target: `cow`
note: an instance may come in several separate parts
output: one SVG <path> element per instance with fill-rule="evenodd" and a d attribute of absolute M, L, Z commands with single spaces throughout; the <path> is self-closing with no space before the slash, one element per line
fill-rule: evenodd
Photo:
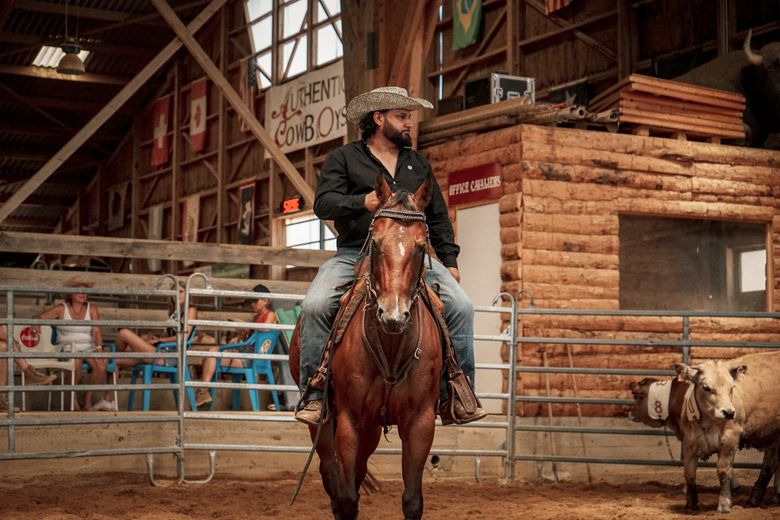
<path fill-rule="evenodd" d="M 765 45 L 758 52 L 751 49 L 752 31 L 749 31 L 744 42 L 743 49 L 720 56 L 673 79 L 682 82 L 739 93 L 745 96 L 746 104 L 743 119 L 746 130 L 746 144 L 759 147 L 764 145 L 769 134 L 780 132 L 780 42 L 773 42 Z"/>
<path fill-rule="evenodd" d="M 674 380 L 663 382 L 651 391 L 651 385 L 657 381 L 649 378 L 630 385 L 636 401 L 631 418 L 654 427 L 669 426 L 684 445 L 684 468 L 686 491 L 686 512 L 698 511 L 698 497 L 695 479 L 698 459 L 718 453 L 717 471 L 721 484 L 718 511 L 724 513 L 731 511 L 731 486 L 733 475 L 732 465 L 735 452 L 738 448 L 753 447 L 765 452 L 760 476 L 752 488 L 747 506 L 760 505 L 770 479 L 777 470 L 780 452 L 780 386 L 771 382 L 780 368 L 780 352 L 746 355 L 733 360 L 706 361 L 692 367 L 681 363 L 675 366 L 683 381 Z M 659 387 L 667 387 L 665 392 L 654 394 Z"/>

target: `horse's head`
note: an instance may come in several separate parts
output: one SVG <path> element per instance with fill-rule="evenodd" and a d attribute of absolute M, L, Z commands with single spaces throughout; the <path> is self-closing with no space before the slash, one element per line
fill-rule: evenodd
<path fill-rule="evenodd" d="M 377 317 L 383 330 L 388 333 L 400 333 L 404 331 L 410 320 L 412 306 L 421 288 L 424 274 L 424 259 L 428 242 L 428 229 L 423 210 L 431 200 L 432 188 L 430 176 L 414 194 L 402 190 L 394 194 L 382 175 L 377 176 L 376 191 L 380 205 L 374 216 L 370 232 L 369 267 L 369 279 L 372 296 L 375 300 Z"/>

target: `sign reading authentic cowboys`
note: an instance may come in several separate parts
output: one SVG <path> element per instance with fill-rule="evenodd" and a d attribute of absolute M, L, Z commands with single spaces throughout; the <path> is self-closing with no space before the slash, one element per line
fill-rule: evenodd
<path fill-rule="evenodd" d="M 453 36 L 452 49 L 457 50 L 465 48 L 473 44 L 477 41 L 481 22 L 481 16 L 482 4 L 481 0 L 453 0 Z"/>
<path fill-rule="evenodd" d="M 282 151 L 286 153 L 345 136 L 347 130 L 343 60 L 336 63 L 323 69 L 306 74 L 292 81 L 276 87 L 272 87 L 266 92 L 265 117 L 266 128 Z"/>
<path fill-rule="evenodd" d="M 455 205 L 497 199 L 503 195 L 502 178 L 502 172 L 501 165 L 497 163 L 490 163 L 449 173 L 448 205 Z"/>

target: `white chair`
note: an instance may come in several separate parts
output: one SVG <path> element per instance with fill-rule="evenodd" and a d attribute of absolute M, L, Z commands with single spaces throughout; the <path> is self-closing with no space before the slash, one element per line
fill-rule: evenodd
<path fill-rule="evenodd" d="M 14 340 L 19 348 L 18 356 L 23 358 L 25 353 L 57 353 L 72 350 L 73 343 L 61 344 L 52 344 L 52 327 L 45 325 L 40 327 L 41 332 L 37 336 L 31 333 L 32 327 L 25 325 L 14 325 Z M 64 385 L 66 372 L 70 372 L 70 385 L 75 387 L 75 364 L 73 359 L 60 360 L 53 358 L 26 358 L 27 363 L 38 369 L 44 369 L 61 371 L 61 384 Z M 75 391 L 71 390 L 70 410 L 74 411 L 75 399 Z M 26 411 L 26 392 L 22 392 L 22 410 Z M 65 392 L 61 392 L 61 410 L 64 410 L 64 398 Z M 21 371 L 21 383 L 25 386 L 25 374 Z M 51 392 L 48 394 L 48 408 L 51 409 Z"/>

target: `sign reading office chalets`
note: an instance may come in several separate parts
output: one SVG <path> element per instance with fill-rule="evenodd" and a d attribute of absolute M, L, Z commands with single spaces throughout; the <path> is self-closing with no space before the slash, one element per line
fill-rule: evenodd
<path fill-rule="evenodd" d="M 347 130 L 343 61 L 340 61 L 320 70 L 314 71 L 282 85 L 270 88 L 266 93 L 265 124 L 266 129 L 284 153 L 300 149 L 344 136 Z"/>
<path fill-rule="evenodd" d="M 454 205 L 499 199 L 503 194 L 501 165 L 497 163 L 490 163 L 452 172 L 449 175 L 448 204 Z"/>

